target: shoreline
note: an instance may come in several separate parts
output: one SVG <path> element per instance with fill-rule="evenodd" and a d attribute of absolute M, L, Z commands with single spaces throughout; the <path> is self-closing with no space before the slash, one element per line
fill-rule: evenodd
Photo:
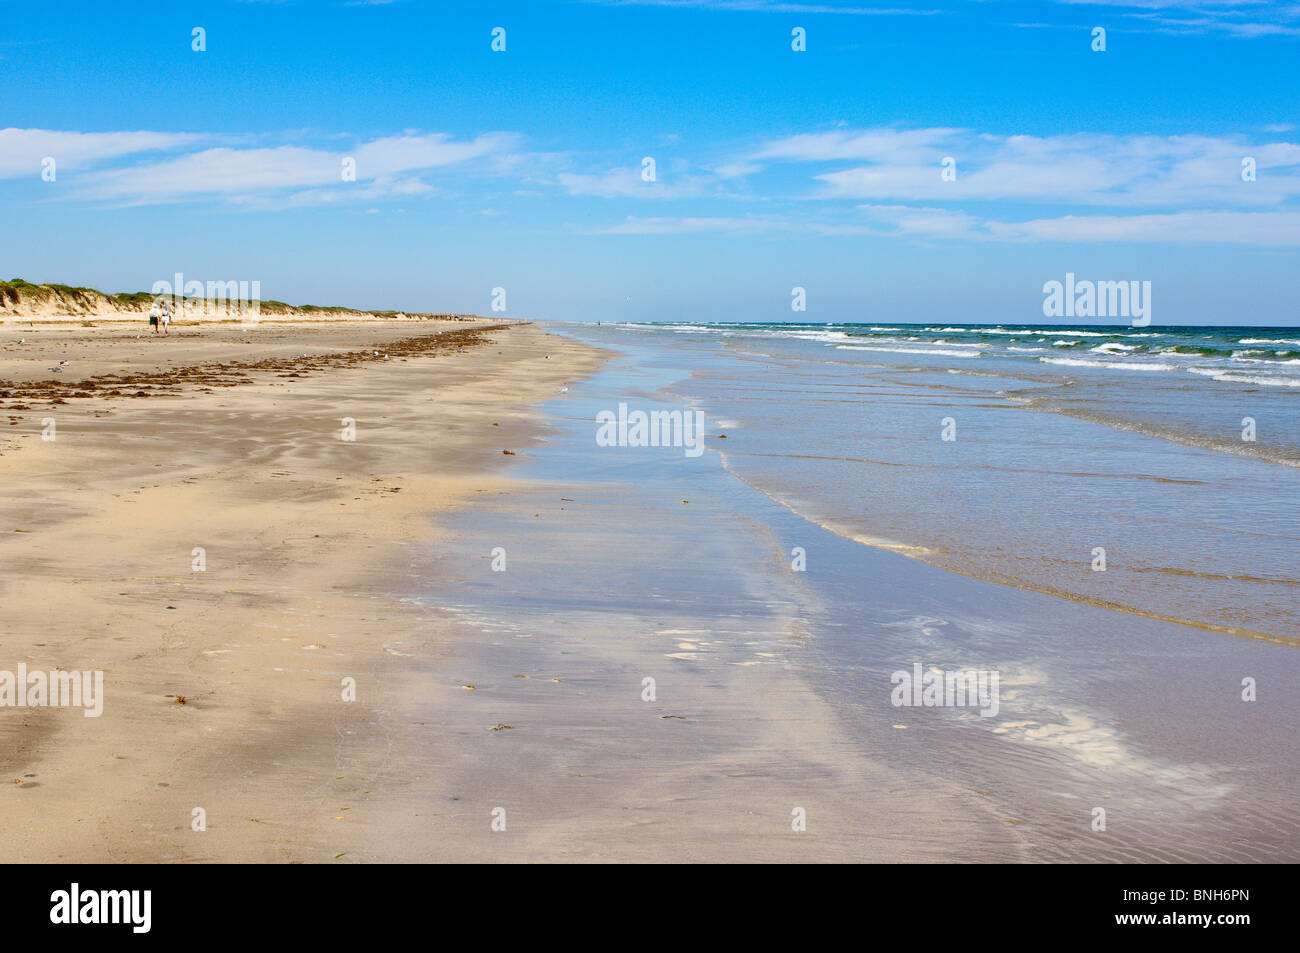
<path fill-rule="evenodd" d="M 1185 626 L 1224 635 L 1300 649 L 1300 638 L 1161 613 L 1122 603 L 1095 598 L 1058 588 L 1033 585 L 1011 577 L 1002 577 L 992 572 L 983 572 L 931 557 L 924 547 L 875 540 L 829 520 L 817 518 L 749 479 L 732 467 L 726 469 L 738 480 L 798 517 L 853 543 L 892 553 L 953 574 L 993 585 L 1049 596 L 1055 599 L 1172 625 Z"/>
<path fill-rule="evenodd" d="M 1097 378 L 1062 372 L 1051 379 L 1032 369 L 1032 345 L 1002 348 L 1002 336 L 941 329 L 981 361 L 951 360 L 922 340 L 892 358 L 881 351 L 862 358 L 840 341 L 893 333 L 893 328 L 805 331 L 764 324 L 746 333 L 689 333 L 675 329 L 621 329 L 608 335 L 661 348 L 699 373 L 682 391 L 710 411 L 739 422 L 725 453 L 737 476 L 802 515 L 844 536 L 973 578 L 1150 619 L 1293 648 L 1300 644 L 1295 618 L 1297 567 L 1287 508 L 1295 468 L 1276 466 L 1278 452 L 1295 457 L 1289 390 L 1224 383 L 1196 373 L 1149 382 L 1129 374 Z M 782 404 L 753 388 L 748 373 L 762 366 L 783 375 Z M 1152 331 L 1147 348 L 1187 348 Z M 871 503 L 847 493 L 855 485 L 870 486 Z M 1221 453 L 1229 438 L 1251 451 Z M 805 440 L 799 412 L 817 432 Z M 1216 443 L 1194 437 L 1213 430 L 1222 438 Z M 599 343 L 600 333 L 584 332 L 579 339 Z M 1088 343 L 1111 332 L 1097 328 Z"/>
<path fill-rule="evenodd" d="M 1267 672 L 1274 648 L 1245 640 L 1185 646 L 1178 628 L 977 579 L 855 542 L 800 515 L 732 473 L 709 427 L 711 455 L 594 449 L 593 413 L 622 398 L 668 408 L 688 364 L 527 323 L 440 327 L 397 324 L 188 330 L 164 340 L 104 329 L 0 333 L 10 427 L 0 426 L 0 465 L 10 490 L 3 512 L 7 646 L 0 668 L 105 672 L 104 716 L 63 709 L 0 709 L 0 861 L 160 862 L 953 861 L 1256 859 L 1206 842 L 1207 824 L 1271 829 L 1248 843 L 1288 856 L 1296 843 L 1274 786 L 1234 789 L 1258 769 L 1232 752 L 1252 726 L 1214 683 L 1221 669 Z M 889 706 L 889 671 L 913 663 L 987 667 L 1007 674 L 1001 721 Z M 1124 838 L 1090 838 L 1080 808 L 1124 801 Z M 1190 696 L 1178 706 L 1122 691 L 1173 671 Z M 1211 751 L 1189 744 L 1185 726 L 1218 725 L 1222 743 Z M 807 547 L 810 572 L 790 572 L 791 546 Z M 58 439 L 41 441 L 42 419 L 53 416 Z M 793 833 L 791 811 L 806 811 L 807 829 Z M 1045 646 L 1040 634 L 1059 630 L 1069 637 Z M 1095 658 L 1111 659 L 1107 676 L 1097 680 Z"/>
<path fill-rule="evenodd" d="M 65 378 L 10 381 L 5 406 L 26 405 L 0 450 L 9 495 L 0 536 L 8 545 L 8 653 L 34 670 L 104 670 L 106 700 L 102 718 L 57 708 L 3 711 L 0 862 L 355 862 L 607 860 L 944 860 L 948 850 L 931 829 L 1000 846 L 999 856 L 1025 857 L 1023 840 L 973 794 L 944 784 L 918 793 L 906 771 L 855 748 L 822 698 L 779 656 L 803 626 L 754 579 L 740 592 L 763 613 L 762 632 L 683 606 L 647 646 L 639 607 L 620 603 L 597 639 L 583 626 L 567 631 L 568 607 L 510 617 L 527 638 L 507 645 L 457 608 L 461 589 L 518 584 L 547 599 L 581 547 L 597 573 L 605 557 L 639 572 L 650 551 L 596 512 L 562 520 L 567 542 L 533 549 L 531 577 L 527 539 L 557 515 L 552 485 L 501 471 L 507 450 L 525 462 L 546 428 L 539 404 L 598 372 L 612 353 L 527 325 L 462 331 L 490 341 L 403 357 L 409 326 L 385 329 L 391 341 L 374 341 L 373 328 L 314 328 L 308 344 L 297 327 L 256 332 L 257 366 L 231 368 L 245 338 L 234 330 L 147 341 L 124 331 L 105 348 L 101 332 L 53 334 L 25 363 L 47 367 L 62 347 L 80 348 Z M 678 551 L 706 506 L 683 507 L 673 486 L 668 503 L 612 497 L 611 521 L 662 520 L 657 561 L 679 560 L 684 576 L 725 571 L 744 556 L 725 545 L 710 558 Z M 119 396 L 99 365 L 125 359 L 149 399 Z M 660 676 L 664 699 L 646 706 L 639 689 L 646 670 Z M 509 807 L 513 837 L 497 838 L 488 826 L 495 807 Z M 492 574 L 489 542 L 510 549 L 511 572 Z M 791 834 L 791 804 L 810 812 L 808 833 Z M 58 419 L 57 440 L 41 443 L 38 424 L 50 412 Z M 714 538 L 727 540 L 726 508 L 713 511 Z M 338 439 L 343 416 L 356 421 L 356 441 Z M 355 334 L 379 346 L 360 361 Z M 204 548 L 205 571 L 193 571 L 194 547 Z M 0 349 L 22 335 L 0 330 Z M 76 397 L 91 382 L 104 396 Z M 356 702 L 340 697 L 353 678 Z"/>
<path fill-rule="evenodd" d="M 1295 662 L 1287 646 L 1221 635 L 1198 640 L 1196 628 L 1137 616 L 1024 588 L 1004 586 L 855 541 L 800 515 L 726 469 L 720 428 L 731 451 L 747 447 L 772 452 L 775 436 L 758 405 L 771 389 L 722 365 L 729 392 L 761 394 L 752 408 L 717 406 L 706 398 L 711 363 L 688 344 L 605 337 L 582 328 L 571 335 L 583 342 L 618 347 L 625 355 L 544 408 L 563 428 L 521 471 L 521 476 L 552 481 L 566 511 L 554 518 L 573 523 L 576 508 L 599 514 L 600 580 L 630 593 L 663 593 L 668 599 L 601 606 L 584 589 L 562 588 L 546 597 L 583 636 L 557 633 L 584 648 L 608 646 L 607 630 L 620 631 L 629 645 L 647 640 L 652 621 L 672 607 L 697 631 L 663 657 L 725 683 L 730 665 L 767 667 L 782 659 L 791 678 L 770 680 L 737 735 L 750 737 L 773 716 L 801 725 L 802 802 L 824 824 L 836 788 L 822 784 L 826 768 L 877 779 L 859 787 L 861 804 L 839 819 L 844 840 L 868 853 L 900 836 L 900 859 L 917 860 L 949 843 L 947 860 L 1236 861 L 1294 856 L 1299 840 L 1286 779 L 1294 745 L 1284 727 L 1295 720 L 1295 702 L 1283 692 L 1243 705 L 1241 677 L 1246 674 L 1284 686 Z M 644 408 L 703 407 L 710 419 L 707 453 L 696 462 L 653 449 L 589 452 L 592 414 L 623 399 Z M 947 670 L 998 671 L 1002 681 L 1001 710 L 991 717 L 946 708 L 899 708 L 891 705 L 892 673 L 919 663 Z M 537 602 L 525 586 L 507 594 L 482 590 L 476 614 L 500 625 L 505 645 L 521 610 Z M 692 744 L 701 745 L 727 721 L 718 699 L 690 729 Z M 727 798 L 738 806 L 770 786 L 782 769 L 770 764 Z M 515 522 L 554 551 L 573 528 L 547 529 L 544 519 Z M 1111 836 L 1097 836 L 1089 812 L 1099 806 L 1123 815 Z M 619 530 L 647 546 L 620 553 L 605 540 Z M 654 537 L 673 533 L 672 558 L 655 558 Z M 908 806 L 880 831 L 873 820 L 897 809 L 900 790 Z M 817 857 L 812 849 L 784 846 L 776 856 Z M 809 693 L 823 717 L 799 719 Z M 803 684 L 786 697 L 795 704 L 783 712 L 778 689 Z M 795 546 L 807 557 L 802 571 L 790 571 Z M 764 655 L 745 658 L 757 639 Z M 475 533 L 477 521 L 451 517 Z M 960 848 L 949 840 L 963 822 Z M 754 619 L 737 632 L 735 617 Z"/>

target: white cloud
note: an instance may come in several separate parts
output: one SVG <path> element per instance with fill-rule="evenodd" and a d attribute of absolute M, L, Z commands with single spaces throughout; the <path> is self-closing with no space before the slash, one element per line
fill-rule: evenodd
<path fill-rule="evenodd" d="M 1246 212 L 1224 211 L 1193 211 L 1175 213 L 1120 216 L 1069 216 L 1020 222 L 987 223 L 986 227 L 995 238 L 1014 241 L 1095 242 L 1155 242 L 1181 244 L 1244 244 L 1266 246 L 1300 246 L 1300 212 L 1288 211 Z"/>
<path fill-rule="evenodd" d="M 1123 242 L 1185 244 L 1242 244 L 1266 247 L 1300 247 L 1300 211 L 1239 212 L 1216 211 L 1134 215 L 1070 215 L 1019 221 L 998 220 L 949 209 L 895 205 L 860 205 L 863 221 L 843 223 L 811 222 L 776 216 L 732 217 L 629 217 L 619 224 L 587 230 L 588 234 L 654 236 L 711 233 L 739 235 L 769 233 L 816 236 L 868 237 L 922 241 L 951 240 L 999 242 L 1119 243 Z"/>
<path fill-rule="evenodd" d="M 640 198 L 671 199 L 700 196 L 704 190 L 702 182 L 696 177 L 676 178 L 671 181 L 643 181 L 639 164 L 636 168 L 621 168 L 595 174 L 560 172 L 555 179 L 570 195 L 609 198 Z"/>
<path fill-rule="evenodd" d="M 311 188 L 286 194 L 278 193 L 267 195 L 246 194 L 236 195 L 229 198 L 230 203 L 239 207 L 252 210 L 290 208 L 343 204 L 376 200 L 427 197 L 438 193 L 436 188 L 415 177 L 379 179 L 369 183 L 357 182 L 346 188 L 327 187 Z"/>
<path fill-rule="evenodd" d="M 969 130 L 934 128 L 914 130 L 881 129 L 796 135 L 769 142 L 756 151 L 751 159 L 797 163 L 842 164 L 848 167 L 815 173 L 819 198 L 882 201 L 968 202 L 1009 201 L 1097 206 L 1272 206 L 1300 196 L 1300 144 L 1198 136 L 1121 136 L 1082 134 L 1045 137 L 980 134 Z M 1253 157 L 1257 168 L 1256 182 L 1242 181 L 1242 160 Z M 944 157 L 956 160 L 956 181 L 945 181 L 940 174 Z"/>
<path fill-rule="evenodd" d="M 821 162 L 837 160 L 860 160 L 885 161 L 907 155 L 928 155 L 966 130 L 945 128 L 928 128 L 909 130 L 882 127 L 873 129 L 852 131 L 846 130 L 798 134 L 767 142 L 750 157 L 754 160 L 774 160 L 800 162 Z"/>
<path fill-rule="evenodd" d="M 383 138 L 365 144 L 356 150 L 358 176 L 367 178 L 420 169 L 436 168 L 485 157 L 502 155 L 517 144 L 518 136 L 507 133 L 486 133 L 470 141 L 458 142 L 443 134 Z"/>
<path fill-rule="evenodd" d="M 246 207 L 262 207 L 268 204 L 319 204 L 356 199 L 432 193 L 433 188 L 408 174 L 502 157 L 517 141 L 514 135 L 492 132 L 464 142 L 442 134 L 414 135 L 377 139 L 350 150 L 333 151 L 289 145 L 266 148 L 235 148 L 223 146 L 126 168 L 90 172 L 79 180 L 79 195 L 84 198 L 128 204 L 145 204 L 222 198 Z M 344 159 L 355 159 L 356 183 L 342 181 Z M 315 196 L 301 190 L 321 190 Z"/>
<path fill-rule="evenodd" d="M 712 173 L 722 179 L 741 178 L 752 175 L 762 171 L 762 166 L 752 162 L 741 161 L 720 164 L 710 169 Z"/>
<path fill-rule="evenodd" d="M 1275 3 L 1268 0 L 1055 0 L 1059 4 L 1075 7 L 1097 7 L 1135 28 L 1164 33 L 1205 33 L 1217 31 L 1241 38 L 1300 35 L 1300 7 L 1293 3 Z M 612 6 L 650 6 L 674 9 L 699 9 L 748 13 L 812 14 L 837 14 L 849 16 L 921 16 L 961 14 L 961 10 L 950 5 L 941 9 L 900 6 L 878 6 L 846 0 L 824 0 L 820 2 L 805 0 L 586 0 Z M 1041 27 L 1049 24 L 1012 22 L 1013 27 Z"/>
<path fill-rule="evenodd" d="M 873 220 L 889 227 L 901 236 L 931 238 L 961 238 L 972 237 L 978 225 L 978 218 L 963 212 L 945 209 L 899 206 L 863 206 L 862 210 Z"/>
<path fill-rule="evenodd" d="M 799 227 L 777 219 L 757 217 L 665 217 L 645 218 L 630 216 L 618 225 L 589 230 L 589 234 L 612 235 L 670 235 L 705 232 L 751 233 Z"/>
<path fill-rule="evenodd" d="M 1056 0 L 1070 6 L 1090 6 L 1114 9 L 1129 22 L 1146 25 L 1153 31 L 1176 34 L 1222 32 L 1240 38 L 1268 36 L 1300 36 L 1300 6 L 1293 3 L 1278 3 L 1271 0 Z"/>
<path fill-rule="evenodd" d="M 150 152 L 172 151 L 213 137 L 198 134 L 149 132 L 145 131 L 92 133 L 31 129 L 6 128 L 0 131 L 0 178 L 40 177 L 42 159 L 53 156 L 57 169 L 79 169 L 94 163 Z"/>
<path fill-rule="evenodd" d="M 939 11 L 901 7 L 877 7 L 853 3 L 835 2 L 812 3 L 795 0 L 588 0 L 614 6 L 651 6 L 681 8 L 700 8 L 725 11 L 820 14 L 838 14 L 858 16 L 920 15 L 930 15 Z"/>
<path fill-rule="evenodd" d="M 864 206 L 860 208 L 876 227 L 874 234 L 913 239 L 958 239 L 1009 242 L 1117 243 L 1121 242 L 1187 244 L 1244 244 L 1271 247 L 1300 246 L 1300 211 L 1194 211 L 1132 215 L 1068 215 L 1020 221 L 1001 221 L 943 209 L 896 206 Z"/>

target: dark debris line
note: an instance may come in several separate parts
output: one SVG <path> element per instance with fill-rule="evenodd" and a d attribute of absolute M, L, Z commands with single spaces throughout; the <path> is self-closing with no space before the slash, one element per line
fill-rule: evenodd
<path fill-rule="evenodd" d="M 253 382 L 252 372 L 284 372 L 280 376 L 301 377 L 312 372 L 405 356 L 421 356 L 440 351 L 453 351 L 486 343 L 484 333 L 514 326 L 500 324 L 478 328 L 447 331 L 402 339 L 368 348 L 336 354 L 306 355 L 294 358 L 271 358 L 249 362 L 238 361 L 205 363 L 153 372 L 124 375 L 107 374 L 76 381 L 56 379 L 19 382 L 0 380 L 0 398 L 23 399 L 64 403 L 66 398 L 110 397 L 121 398 L 164 396 L 180 392 L 180 385 L 201 385 L 209 387 L 227 387 Z"/>

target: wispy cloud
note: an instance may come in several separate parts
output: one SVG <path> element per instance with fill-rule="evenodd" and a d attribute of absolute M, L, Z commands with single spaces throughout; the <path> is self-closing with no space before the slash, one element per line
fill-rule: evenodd
<path fill-rule="evenodd" d="M 726 167 L 767 184 L 775 174 L 785 195 L 759 192 L 758 198 L 785 211 L 750 217 L 717 217 L 695 214 L 628 219 L 597 231 L 612 235 L 660 235 L 706 232 L 871 236 L 920 241 L 1233 243 L 1276 247 L 1300 245 L 1300 144 L 1243 137 L 1070 135 L 1044 137 L 983 133 L 965 128 L 848 129 L 803 133 L 770 140 L 744 152 Z M 1025 206 L 1050 208 L 1052 215 L 1025 214 Z M 1254 178 L 1243 177 L 1243 160 L 1253 168 Z M 945 164 L 956 171 L 956 179 L 944 175 Z"/>
<path fill-rule="evenodd" d="M 739 234 L 749 234 L 779 230 L 798 230 L 801 226 L 796 223 L 770 217 L 643 217 L 629 216 L 622 222 L 616 225 L 586 229 L 587 234 L 610 235 L 675 235 L 713 232 Z"/>
<path fill-rule="evenodd" d="M 1120 14 L 1132 27 L 1142 27 L 1152 31 L 1179 34 L 1218 32 L 1241 38 L 1300 36 L 1300 5 L 1262 0 L 1056 0 L 1060 3 L 1081 8 L 1090 7 Z"/>
<path fill-rule="evenodd" d="M 705 194 L 706 184 L 700 177 L 674 178 L 671 182 L 643 180 L 639 167 L 613 169 L 594 174 L 565 172 L 557 173 L 556 180 L 570 195 L 607 198 L 650 199 L 673 199 L 695 197 Z"/>
<path fill-rule="evenodd" d="M 1240 38 L 1300 36 L 1300 6 L 1293 3 L 1275 3 L 1270 0 L 1054 0 L 1058 4 L 1113 19 L 1113 28 L 1137 32 L 1143 31 L 1181 34 L 1219 32 Z M 965 11 L 953 6 L 938 8 L 921 6 L 864 4 L 855 0 L 825 0 L 821 2 L 801 2 L 797 0 L 585 0 L 607 6 L 676 8 L 753 13 L 862 16 L 929 16 L 938 14 L 959 15 Z M 1008 22 L 1008 27 L 1039 28 L 1065 25 L 1037 22 Z"/>
<path fill-rule="evenodd" d="M 930 15 L 941 12 L 937 10 L 892 6 L 872 6 L 853 1 L 812 3 L 795 0 L 586 0 L 589 2 L 612 6 L 650 6 L 680 8 L 699 8 L 726 11 L 770 13 L 837 14 L 856 16 L 897 16 Z"/>
<path fill-rule="evenodd" d="M 30 129 L 7 128 L 0 131 L 0 178 L 40 177 L 42 160 L 53 156 L 59 169 L 84 168 L 96 163 L 154 152 L 169 152 L 214 138 L 199 134 L 137 131 L 93 133 Z"/>
<path fill-rule="evenodd" d="M 889 161 L 905 156 L 930 156 L 964 131 L 959 129 L 937 128 L 905 130 L 886 127 L 866 130 L 840 130 L 798 134 L 767 142 L 749 157 L 754 161 L 773 160 L 800 162 L 823 162 L 841 160 Z"/>
<path fill-rule="evenodd" d="M 487 133 L 471 140 L 456 140 L 445 134 L 434 134 L 379 138 L 346 150 L 329 150 L 299 146 L 245 147 L 219 146 L 126 167 L 91 171 L 78 179 L 74 192 L 78 198 L 120 204 L 153 204 L 186 201 L 223 200 L 237 206 L 261 208 L 279 204 L 290 206 L 433 194 L 434 186 L 419 179 L 417 175 L 478 160 L 481 171 L 489 172 L 506 160 L 518 137 L 507 133 Z M 356 179 L 345 180 L 343 171 L 349 159 Z"/>
<path fill-rule="evenodd" d="M 697 162 L 679 153 L 661 163 L 656 181 L 644 180 L 640 161 L 612 167 L 582 153 L 535 153 L 518 133 L 491 132 L 468 138 L 413 131 L 343 146 L 335 133 L 282 133 L 275 139 L 158 132 L 90 133 L 11 129 L 0 131 L 0 176 L 39 178 L 41 158 L 54 155 L 61 171 L 59 199 L 121 206 L 205 201 L 248 211 L 353 204 L 371 207 L 458 191 L 475 180 L 505 180 L 504 194 L 584 208 L 618 208 L 653 200 L 666 212 L 655 216 L 624 215 L 612 224 L 583 226 L 586 232 L 605 235 L 760 234 L 883 236 L 908 241 L 1094 242 L 1216 242 L 1290 247 L 1300 242 L 1300 144 L 1281 140 L 1286 126 L 1278 123 L 1278 132 L 1218 137 L 1080 134 L 1049 136 L 1005 135 L 951 127 L 836 129 L 797 133 L 760 142 L 719 147 Z M 1254 168 L 1254 179 L 1242 178 L 1243 160 Z"/>
<path fill-rule="evenodd" d="M 1133 215 L 1068 215 L 1019 221 L 1000 221 L 954 210 L 897 206 L 864 206 L 860 209 L 873 226 L 872 233 L 880 236 L 930 240 L 955 239 L 1008 242 L 1103 243 L 1230 244 L 1300 247 L 1300 211 L 1243 212 L 1239 211 L 1195 211 Z"/>
<path fill-rule="evenodd" d="M 953 209 L 904 206 L 860 206 L 861 221 L 836 223 L 805 220 L 790 216 L 720 217 L 630 217 L 615 225 L 586 229 L 587 234 L 633 236 L 670 236 L 711 233 L 736 236 L 766 234 L 897 239 L 927 242 L 948 240 L 1023 243 L 1093 243 L 1234 244 L 1270 247 L 1300 247 L 1300 212 L 1286 211 L 1256 212 L 1221 211 L 1134 215 L 1063 216 L 1015 221 L 1001 221 Z"/>
<path fill-rule="evenodd" d="M 1084 134 L 1049 137 L 1007 136 L 944 128 L 912 130 L 883 129 L 802 134 L 768 142 L 754 152 L 752 159 L 845 167 L 814 173 L 814 198 L 962 202 L 1012 201 L 1074 205 L 1147 207 L 1236 205 L 1250 207 L 1275 205 L 1300 196 L 1300 144 L 1198 136 L 1115 136 Z M 1254 160 L 1255 181 L 1242 179 L 1243 160 Z M 951 159 L 957 177 L 947 181 L 942 175 L 944 159 Z"/>
<path fill-rule="evenodd" d="M 1071 216 L 1010 223 L 988 223 L 987 228 L 997 238 L 1013 241 L 1094 242 L 1153 242 L 1179 244 L 1239 244 L 1269 246 L 1300 246 L 1300 212 L 1290 211 L 1252 212 L 1224 211 L 1197 211 L 1127 216 Z"/>

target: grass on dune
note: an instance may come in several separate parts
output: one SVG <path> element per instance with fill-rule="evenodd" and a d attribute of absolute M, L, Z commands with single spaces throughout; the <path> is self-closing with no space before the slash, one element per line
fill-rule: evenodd
<path fill-rule="evenodd" d="M 25 300 L 43 302 L 57 296 L 81 303 L 93 303 L 96 298 L 103 299 L 106 303 L 130 310 L 144 310 L 157 296 L 151 293 L 141 291 L 110 294 L 92 288 L 71 286 L 57 283 L 37 284 L 14 277 L 8 281 L 0 281 L 0 305 L 17 305 Z M 399 312 L 389 311 L 363 311 L 342 306 L 292 305 L 282 301 L 268 299 L 258 302 L 261 313 L 274 314 L 329 312 L 349 312 L 370 314 L 380 316 L 393 316 Z M 188 302 L 199 300 L 194 298 L 184 298 Z"/>

